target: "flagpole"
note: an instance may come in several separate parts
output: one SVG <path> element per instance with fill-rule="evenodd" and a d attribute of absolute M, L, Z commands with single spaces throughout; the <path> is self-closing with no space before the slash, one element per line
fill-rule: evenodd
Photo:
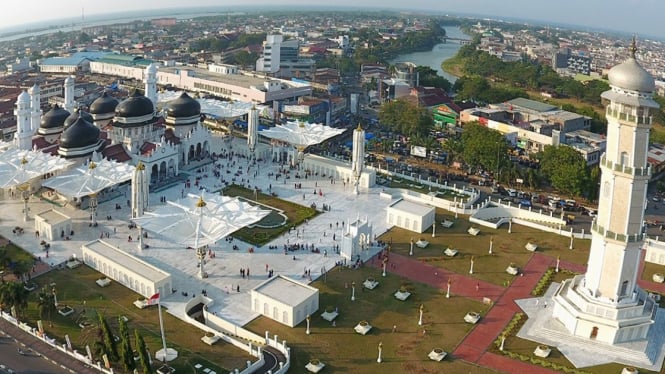
<path fill-rule="evenodd" d="M 161 303 L 159 299 L 158 299 L 157 303 L 158 307 L 159 321 L 160 325 L 160 329 L 163 347 L 163 362 L 166 363 L 167 361 L 167 349 L 165 336 L 164 331 L 163 321 L 161 309 Z"/>

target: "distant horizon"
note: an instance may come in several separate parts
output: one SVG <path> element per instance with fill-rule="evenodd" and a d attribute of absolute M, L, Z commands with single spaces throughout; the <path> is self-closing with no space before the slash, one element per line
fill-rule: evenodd
<path fill-rule="evenodd" d="M 642 39 L 656 39 L 660 40 L 665 37 L 665 32 L 661 34 L 636 30 L 631 30 L 621 23 L 604 22 L 600 24 L 576 23 L 572 18 L 565 21 L 551 19 L 544 19 L 536 16 L 546 13 L 538 12 L 521 17 L 516 11 L 510 15 L 488 14 L 488 7 L 476 8 L 482 12 L 473 12 L 473 4 L 470 4 L 469 9 L 459 10 L 450 9 L 448 12 L 444 6 L 447 1 L 441 0 L 441 6 L 422 8 L 423 4 L 430 2 L 426 0 L 412 0 L 413 8 L 406 8 L 395 6 L 380 7 L 375 4 L 370 4 L 374 0 L 365 0 L 368 5 L 342 5 L 347 0 L 340 0 L 340 5 L 334 6 L 307 5 L 307 8 L 297 4 L 298 0 L 285 0 L 283 5 L 273 3 L 267 4 L 254 3 L 247 5 L 230 5 L 226 6 L 198 4 L 210 0 L 192 0 L 195 5 L 188 7 L 173 6 L 169 7 L 151 8 L 149 4 L 141 3 L 147 8 L 139 9 L 134 7 L 124 11 L 100 11 L 92 5 L 93 9 L 87 9 L 83 6 L 84 0 L 61 0 L 57 2 L 77 2 L 81 4 L 80 13 L 75 16 L 58 17 L 56 13 L 48 14 L 54 17 L 40 19 L 31 17 L 32 22 L 11 23 L 17 19 L 10 19 L 4 20 L 5 16 L 0 15 L 0 25 L 0 34 L 17 33 L 38 28 L 87 24 L 92 24 L 115 19 L 134 18 L 139 19 L 178 15 L 182 18 L 197 13 L 207 14 L 211 12 L 217 14 L 242 11 L 254 13 L 262 11 L 268 12 L 292 10 L 301 12 L 330 10 L 351 12 L 361 10 L 380 12 L 407 12 L 422 13 L 426 15 L 447 15 L 459 17 L 468 17 L 482 19 L 486 18 L 517 23 L 542 26 L 549 26 L 582 31 L 597 31 L 620 34 L 628 36 L 635 34 Z M 653 2 L 653 0 L 627 0 L 634 3 L 647 2 Z M 470 3 L 481 3 L 488 0 L 469 0 Z M 162 0 L 161 3 L 170 3 L 170 0 Z M 599 0 L 589 0 L 589 2 L 596 2 Z"/>

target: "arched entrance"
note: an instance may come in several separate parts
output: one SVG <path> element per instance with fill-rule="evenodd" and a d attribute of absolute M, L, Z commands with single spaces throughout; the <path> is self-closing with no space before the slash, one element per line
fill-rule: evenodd
<path fill-rule="evenodd" d="M 158 171 L 159 173 L 158 164 L 157 166 L 156 164 L 152 166 L 151 171 L 151 183 L 156 183 L 158 180 Z"/>
<path fill-rule="evenodd" d="M 163 161 L 160 163 L 159 172 L 159 180 L 163 180 L 166 179 L 167 173 L 167 166 L 165 161 Z"/>

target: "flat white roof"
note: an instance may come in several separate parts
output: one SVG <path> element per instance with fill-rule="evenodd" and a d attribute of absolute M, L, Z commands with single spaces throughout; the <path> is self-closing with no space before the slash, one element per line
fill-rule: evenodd
<path fill-rule="evenodd" d="M 53 225 L 71 220 L 71 217 L 59 212 L 52 209 L 36 214 L 46 222 Z"/>
<path fill-rule="evenodd" d="M 311 296 L 318 293 L 317 289 L 280 275 L 279 275 L 270 279 L 253 289 L 253 291 L 260 293 L 284 304 L 292 306 L 297 306 Z"/>
<path fill-rule="evenodd" d="M 143 277 L 156 283 L 171 277 L 171 275 L 137 258 L 102 240 L 97 240 L 84 244 L 84 247 L 98 255 L 124 267 L 129 271 L 135 274 Z"/>
<path fill-rule="evenodd" d="M 389 209 L 394 209 L 416 215 L 424 216 L 435 210 L 435 208 L 430 206 L 415 203 L 410 201 L 404 200 L 400 200 L 396 202 L 389 206 Z"/>

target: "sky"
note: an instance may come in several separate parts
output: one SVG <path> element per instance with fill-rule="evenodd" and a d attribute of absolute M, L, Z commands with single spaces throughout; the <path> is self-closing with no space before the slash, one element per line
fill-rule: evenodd
<path fill-rule="evenodd" d="M 400 0 L 336 0 L 333 5 L 341 7 L 361 7 L 383 9 L 389 8 L 423 10 L 454 14 L 464 13 L 502 19 L 510 18 L 540 21 L 545 23 L 575 25 L 590 27 L 621 31 L 644 37 L 653 36 L 661 39 L 665 38 L 665 24 L 662 20 L 665 13 L 665 1 L 661 0 L 465 0 L 411 0 L 407 2 Z M 273 8 L 280 4 L 303 6 L 331 5 L 331 3 L 318 0 L 225 0 L 134 0 L 35 0 L 31 6 L 4 6 L 0 14 L 0 28 L 4 28 L 48 20 L 75 17 L 80 19 L 83 7 L 86 15 L 100 14 L 134 10 L 180 8 L 185 3 L 189 6 L 256 6 L 268 4 Z"/>

